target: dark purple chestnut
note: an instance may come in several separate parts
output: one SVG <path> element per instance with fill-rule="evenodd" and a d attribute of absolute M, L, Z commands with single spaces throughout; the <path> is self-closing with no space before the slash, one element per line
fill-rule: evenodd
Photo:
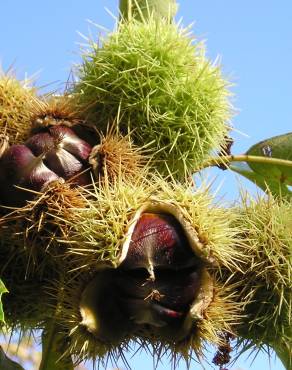
<path fill-rule="evenodd" d="M 93 147 L 88 143 L 77 136 L 73 130 L 69 127 L 60 125 L 61 126 L 54 126 L 50 127 L 49 131 L 51 136 L 56 139 L 61 141 L 61 145 L 63 149 L 70 153 L 82 162 L 87 163 L 90 154 Z"/>
<path fill-rule="evenodd" d="M 70 182 L 74 185 L 87 185 L 91 183 L 91 179 L 89 171 L 88 157 L 91 151 L 91 146 L 83 140 L 78 137 L 71 128 L 63 125 L 57 126 L 43 127 L 26 141 L 24 145 L 14 145 L 5 151 L 1 158 L 0 165 L 0 200 L 2 204 L 10 206 L 19 206 L 24 205 L 25 201 L 29 200 L 33 198 L 33 194 L 28 191 L 22 190 L 16 187 L 25 188 L 29 190 L 42 191 L 50 182 L 62 179 Z"/>
<path fill-rule="evenodd" d="M 49 132 L 41 132 L 36 134 L 31 137 L 25 142 L 25 146 L 27 146 L 32 152 L 35 156 L 39 156 L 51 149 L 55 147 L 55 144 L 54 139 L 50 134 Z"/>
<path fill-rule="evenodd" d="M 35 155 L 39 155 L 44 154 L 44 162 L 48 168 L 49 168 L 59 176 L 66 180 L 68 180 L 75 176 L 74 182 L 80 185 L 84 185 L 90 183 L 90 178 L 89 173 L 84 174 L 88 168 L 88 158 L 92 149 L 90 145 L 76 135 L 73 130 L 66 126 L 60 125 L 46 128 L 32 136 L 31 138 L 26 141 L 25 145 L 29 147 Z"/>
<path fill-rule="evenodd" d="M 12 145 L 3 155 L 0 161 L 0 193 L 1 203 L 5 205 L 16 206 L 23 204 L 24 200 L 31 200 L 34 194 L 25 190 L 19 189 L 19 187 L 36 191 L 40 191 L 51 182 L 58 180 L 59 176 L 44 165 L 41 155 L 40 157 L 34 156 L 30 149 L 24 145 Z"/>
<path fill-rule="evenodd" d="M 154 278 L 156 268 L 177 270 L 195 265 L 198 261 L 190 248 L 186 237 L 182 227 L 173 215 L 168 214 L 148 213 L 143 213 L 139 219 L 134 229 L 126 258 L 122 265 L 123 268 L 133 270 L 131 269 L 143 268 L 147 269 L 152 279 Z"/>

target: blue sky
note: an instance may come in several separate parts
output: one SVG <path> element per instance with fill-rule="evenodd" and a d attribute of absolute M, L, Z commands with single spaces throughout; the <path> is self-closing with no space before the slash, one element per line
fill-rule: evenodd
<path fill-rule="evenodd" d="M 194 34 L 207 42 L 208 56 L 213 59 L 220 55 L 224 73 L 234 84 L 232 90 L 234 94 L 233 103 L 238 112 L 232 121 L 236 130 L 246 135 L 234 133 L 236 141 L 233 149 L 234 153 L 242 153 L 255 143 L 269 137 L 292 131 L 291 117 L 292 113 L 292 2 L 288 0 L 247 0 L 243 1 L 217 0 L 181 0 L 178 18 L 183 16 L 183 25 L 195 22 L 193 28 Z M 37 74 L 36 85 L 41 86 L 49 85 L 48 89 L 55 90 L 67 80 L 72 65 L 80 60 L 78 43 L 83 42 L 77 31 L 85 35 L 97 35 L 98 30 L 87 22 L 87 19 L 111 29 L 114 23 L 113 18 L 104 10 L 107 8 L 117 15 L 118 1 L 108 0 L 70 0 L 40 2 L 35 0 L 18 1 L 2 1 L 0 16 L 0 62 L 4 70 L 13 64 L 20 78 Z M 252 365 L 250 359 L 243 358 L 231 369 L 265 369 L 282 370 L 283 366 L 272 358 L 270 365 L 267 356 L 260 355 Z M 218 183 L 223 182 L 221 190 L 228 200 L 236 199 L 239 180 L 236 176 L 218 171 L 211 172 L 217 176 Z M 150 369 L 152 365 L 150 356 L 140 354 L 129 360 L 134 369 Z M 166 369 L 170 368 L 166 360 L 158 369 Z M 253 186 L 240 180 L 251 191 L 255 191 Z M 212 365 L 206 365 L 207 370 L 212 369 Z M 192 365 L 191 369 L 199 368 L 198 365 Z"/>

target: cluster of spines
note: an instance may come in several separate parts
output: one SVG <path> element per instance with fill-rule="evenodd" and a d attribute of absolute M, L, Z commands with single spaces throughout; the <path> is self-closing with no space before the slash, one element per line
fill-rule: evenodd
<path fill-rule="evenodd" d="M 101 134 L 100 140 L 99 144 L 93 147 L 89 159 L 90 164 L 95 178 L 99 181 L 103 181 L 103 179 L 107 179 L 106 181 L 112 182 L 122 175 L 122 176 L 134 178 L 139 171 L 143 171 L 143 168 L 149 159 L 146 150 L 144 150 L 135 146 L 132 141 L 130 135 L 123 136 L 112 129 L 105 135 Z"/>
<path fill-rule="evenodd" d="M 6 74 L 0 71 L 0 124 L 1 134 L 6 134 L 11 144 L 21 143 L 28 138 L 31 126 L 31 122 L 33 114 L 33 107 L 37 100 L 36 89 L 32 87 L 29 80 L 20 81 L 15 78 L 11 72 Z"/>
<path fill-rule="evenodd" d="M 86 113 L 87 119 L 95 124 L 98 129 L 105 132 L 109 120 L 120 116 L 119 129 L 124 134 L 131 132 L 135 145 L 142 146 L 148 143 L 154 154 L 154 166 L 166 175 L 170 171 L 174 176 L 182 178 L 186 172 L 192 171 L 213 150 L 219 149 L 229 129 L 228 124 L 231 113 L 231 108 L 228 98 L 230 93 L 227 87 L 229 85 L 222 77 L 219 67 L 205 59 L 205 50 L 203 44 L 189 37 L 189 30 L 163 19 L 159 21 L 151 17 L 147 22 L 129 21 L 120 23 L 117 30 L 102 41 L 102 46 L 92 43 L 90 51 L 84 55 L 83 64 L 78 68 L 79 80 L 72 90 L 78 103 Z"/>
<path fill-rule="evenodd" d="M 119 352 L 119 348 L 124 347 L 127 341 L 142 343 L 150 348 L 159 339 L 165 348 L 170 348 L 178 355 L 183 353 L 187 356 L 193 351 L 200 353 L 206 340 L 214 344 L 220 344 L 220 332 L 232 332 L 241 314 L 242 305 L 234 298 L 233 289 L 220 281 L 219 275 L 213 272 L 218 268 L 236 269 L 238 262 L 242 257 L 237 250 L 235 236 L 237 229 L 231 227 L 231 218 L 228 210 L 219 208 L 211 205 L 211 200 L 204 190 L 188 191 L 181 185 L 175 183 L 171 184 L 158 176 L 151 177 L 145 173 L 141 177 L 137 176 L 135 185 L 132 180 L 121 177 L 110 183 L 105 181 L 90 191 L 79 189 L 86 206 L 82 208 L 71 208 L 72 217 L 63 217 L 59 214 L 59 218 L 67 224 L 70 231 L 69 238 L 63 239 L 67 249 L 65 253 L 75 262 L 77 278 L 64 291 L 64 306 L 61 311 L 68 316 L 68 320 L 61 320 L 65 332 L 70 333 L 72 343 L 67 350 L 75 356 L 79 353 L 81 360 L 103 355 L 107 352 L 114 356 Z M 170 201 L 180 208 L 197 233 L 201 229 L 205 239 L 202 247 L 209 251 L 201 257 L 206 259 L 207 268 L 216 283 L 214 288 L 212 301 L 205 311 L 204 316 L 194 325 L 187 339 L 179 343 L 159 336 L 159 332 L 149 330 L 145 332 L 135 331 L 123 341 L 115 346 L 110 343 L 103 343 L 92 334 L 81 324 L 80 301 L 82 292 L 92 277 L 105 267 L 118 268 L 122 249 L 131 223 L 137 211 L 146 203 L 150 201 L 166 203 Z M 217 223 L 208 235 L 207 225 Z M 218 229 L 222 231 L 216 236 Z"/>
<path fill-rule="evenodd" d="M 105 181 L 99 184 L 95 184 L 93 190 L 79 189 L 86 204 L 86 208 L 71 208 L 73 218 L 62 218 L 71 227 L 70 242 L 70 253 L 75 254 L 79 260 L 80 266 L 88 266 L 109 261 L 116 265 L 121 252 L 122 245 L 126 238 L 131 236 L 128 233 L 133 218 L 142 206 L 150 202 L 170 203 L 174 207 L 181 211 L 186 221 L 197 234 L 201 257 L 210 263 L 227 266 L 231 269 L 243 258 L 236 247 L 237 243 L 236 238 L 237 229 L 231 227 L 231 220 L 236 217 L 230 210 L 212 204 L 211 197 L 206 193 L 206 189 L 187 189 L 182 185 L 175 182 L 170 182 L 157 175 L 152 176 L 145 171 L 134 178 L 117 177 L 113 182 Z"/>
<path fill-rule="evenodd" d="M 289 346 L 291 351 L 292 334 L 291 330 L 292 290 L 291 280 L 292 272 L 292 236 L 291 232 L 292 218 L 291 202 L 271 197 L 254 199 L 249 196 L 243 196 L 242 206 L 239 210 L 240 217 L 238 221 L 242 230 L 238 237 L 246 240 L 242 245 L 242 251 L 246 257 L 242 266 L 242 271 L 238 270 L 232 278 L 237 285 L 238 298 L 244 303 L 244 313 L 247 317 L 248 324 L 240 326 L 238 331 L 241 336 L 247 339 L 243 347 L 250 348 L 253 344 L 261 347 L 269 345 L 275 348 Z"/>

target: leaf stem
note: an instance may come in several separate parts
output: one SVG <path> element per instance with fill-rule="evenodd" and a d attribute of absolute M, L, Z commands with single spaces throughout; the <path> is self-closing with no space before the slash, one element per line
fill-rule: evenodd
<path fill-rule="evenodd" d="M 62 334 L 60 334 L 59 327 L 57 319 L 61 312 L 60 302 L 62 301 L 63 291 L 62 285 L 60 287 L 58 297 L 58 303 L 55 309 L 54 315 L 47 322 L 42 334 L 42 358 L 39 370 L 74 370 L 73 362 L 70 354 L 66 353 L 67 346 L 66 341 L 66 337 Z"/>
<path fill-rule="evenodd" d="M 48 365 L 47 367 L 49 361 L 48 359 L 50 356 L 50 351 L 53 343 L 55 331 L 54 329 L 55 327 L 54 323 L 50 325 L 48 325 L 49 328 L 44 329 L 43 333 L 42 334 L 42 345 L 43 343 L 42 358 L 41 363 L 39 369 L 40 370 L 44 370 L 48 369 Z M 46 342 L 45 346 L 44 343 L 44 342 Z"/>
<path fill-rule="evenodd" d="M 175 16 L 178 6 L 175 0 L 119 0 L 120 19 L 129 20 L 133 18 L 137 20 L 145 22 L 153 14 L 156 19 L 161 18 L 166 18 L 171 20 Z"/>
<path fill-rule="evenodd" d="M 42 354 L 42 358 L 39 370 L 74 370 L 73 362 L 70 356 L 64 354 L 65 350 L 64 345 L 64 338 L 59 335 L 58 331 L 58 327 L 56 323 L 54 318 L 51 323 L 45 328 L 42 334 L 42 348 L 43 346 Z"/>
<path fill-rule="evenodd" d="M 242 162 L 259 163 L 273 165 L 279 165 L 288 167 L 292 167 L 292 161 L 290 160 L 286 160 L 278 158 L 266 157 L 262 156 L 258 156 L 242 154 L 240 155 L 229 155 L 223 156 L 213 157 L 204 162 L 199 168 L 196 172 L 203 169 L 210 167 L 216 166 L 221 164 L 224 165 L 228 166 L 230 163 L 235 162 Z"/>

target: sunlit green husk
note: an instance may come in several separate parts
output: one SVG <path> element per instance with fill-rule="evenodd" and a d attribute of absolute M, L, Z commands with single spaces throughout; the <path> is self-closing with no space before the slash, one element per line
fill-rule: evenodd
<path fill-rule="evenodd" d="M 10 74 L 5 74 L 0 71 L 0 126 L 1 134 L 5 134 L 9 136 L 9 141 L 11 144 L 20 143 L 27 139 L 31 128 L 32 108 L 37 98 L 35 89 L 31 87 L 30 82 L 26 80 L 22 81 L 18 81 L 15 77 Z"/>
<path fill-rule="evenodd" d="M 186 170 L 192 171 L 210 152 L 218 149 L 228 131 L 228 122 L 231 115 L 231 108 L 228 98 L 230 93 L 227 88 L 228 82 L 223 79 L 219 67 L 206 59 L 204 44 L 189 36 L 189 30 L 162 19 L 157 21 L 151 17 L 146 23 L 133 20 L 126 22 L 120 22 L 116 31 L 101 40 L 101 45 L 91 42 L 88 51 L 83 54 L 83 64 L 79 67 L 78 74 L 79 79 L 74 88 L 75 95 L 81 107 L 87 111 L 87 120 L 104 132 L 109 122 L 118 116 L 120 119 L 119 126 L 122 133 L 131 132 L 136 145 L 143 146 L 148 142 L 153 150 L 156 166 L 165 174 L 170 172 L 175 176 L 183 176 Z"/>
<path fill-rule="evenodd" d="M 268 345 L 277 350 L 286 348 L 286 355 L 290 353 L 290 367 L 292 363 L 292 332 L 291 328 L 292 322 L 291 314 L 292 309 L 292 202 L 272 198 L 271 196 L 267 199 L 252 199 L 248 196 L 243 198 L 243 206 L 240 210 L 239 224 L 245 231 L 242 235 L 245 239 L 243 250 L 246 256 L 245 266 L 243 268 L 244 274 L 239 273 L 234 275 L 234 279 L 239 285 L 238 291 L 240 299 L 244 304 L 246 319 L 239 332 L 246 341 L 244 347 L 249 348 L 251 343 L 259 346 Z"/>

